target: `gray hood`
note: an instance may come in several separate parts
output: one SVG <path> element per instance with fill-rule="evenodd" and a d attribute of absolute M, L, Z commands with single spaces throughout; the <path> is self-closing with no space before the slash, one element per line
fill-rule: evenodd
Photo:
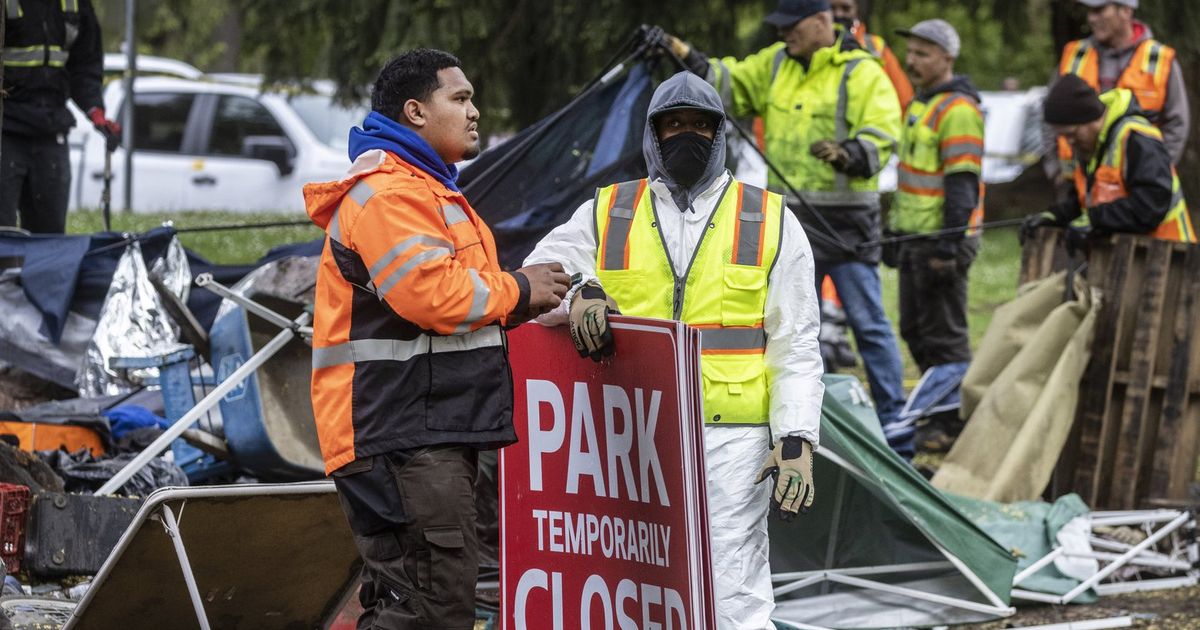
<path fill-rule="evenodd" d="M 663 179 L 680 209 L 685 211 L 692 200 L 709 187 L 725 171 L 726 144 L 723 105 L 717 91 L 699 76 L 683 70 L 665 81 L 654 91 L 648 110 L 643 145 L 643 152 L 650 180 Z M 683 107 L 700 109 L 710 112 L 719 118 L 707 166 L 703 174 L 693 186 L 685 190 L 673 181 L 664 168 L 657 138 L 651 120 L 658 114 L 670 109 Z"/>

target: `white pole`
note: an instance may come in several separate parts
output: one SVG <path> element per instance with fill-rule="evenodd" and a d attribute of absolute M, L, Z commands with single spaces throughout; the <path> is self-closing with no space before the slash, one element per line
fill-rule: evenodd
<path fill-rule="evenodd" d="M 1150 547 L 1191 518 L 1190 513 L 1181 513 L 1178 517 L 1135 546 L 1116 560 L 1062 597 L 1063 603 L 1069 603 L 1078 596 L 1110 575 L 1144 550 Z"/>
<path fill-rule="evenodd" d="M 175 516 L 169 506 L 164 504 L 161 509 L 161 513 L 167 535 L 170 537 L 175 549 L 185 581 L 201 630 L 210 630 L 211 628 L 204 606 L 181 536 Z"/>
<path fill-rule="evenodd" d="M 295 336 L 295 332 L 290 328 L 282 331 L 216 387 L 197 404 L 94 493 L 97 496 L 111 494 L 120 489 L 131 477 L 151 460 L 156 457 L 203 415 L 219 402 L 227 393 L 239 385 L 253 372 L 287 344 Z M 308 313 L 303 313 L 293 321 L 301 327 L 310 319 Z"/>

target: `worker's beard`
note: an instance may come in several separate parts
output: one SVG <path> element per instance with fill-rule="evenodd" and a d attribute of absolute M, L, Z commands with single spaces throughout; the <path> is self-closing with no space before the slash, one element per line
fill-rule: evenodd
<path fill-rule="evenodd" d="M 707 168 L 712 151 L 713 141 L 699 134 L 689 132 L 675 135 L 660 142 L 660 151 L 665 171 L 675 183 L 685 188 L 691 188 L 703 175 Z"/>

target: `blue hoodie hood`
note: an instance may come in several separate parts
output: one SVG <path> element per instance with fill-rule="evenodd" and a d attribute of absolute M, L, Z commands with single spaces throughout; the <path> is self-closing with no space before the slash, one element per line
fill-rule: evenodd
<path fill-rule="evenodd" d="M 350 130 L 348 152 L 351 162 L 367 151 L 377 149 L 392 152 L 406 162 L 423 170 L 438 180 L 451 190 L 459 192 L 456 182 L 458 175 L 457 166 L 447 165 L 429 144 L 415 132 L 377 112 L 371 111 L 364 120 L 361 128 L 355 127 Z"/>

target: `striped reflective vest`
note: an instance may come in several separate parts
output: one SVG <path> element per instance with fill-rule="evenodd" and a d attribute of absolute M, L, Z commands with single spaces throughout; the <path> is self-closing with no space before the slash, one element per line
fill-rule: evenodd
<path fill-rule="evenodd" d="M 69 58 L 69 51 L 79 32 L 79 7 L 78 0 L 60 0 L 56 3 L 61 12 L 64 28 L 61 38 L 52 36 L 50 27 L 37 24 L 33 29 L 38 35 L 39 42 L 28 45 L 19 37 L 13 37 L 14 31 L 9 31 L 3 50 L 3 63 L 8 73 L 10 68 L 31 68 L 43 66 L 64 68 Z M 22 0 L 5 0 L 6 20 L 12 29 L 13 21 L 25 19 L 25 9 L 22 5 Z M 38 4 L 50 5 L 49 1 Z"/>
<path fill-rule="evenodd" d="M 516 440 L 512 425 L 512 382 L 502 326 L 519 301 L 519 280 L 500 269 L 492 233 L 459 192 L 450 190 L 424 171 L 378 150 L 379 165 L 343 180 L 304 186 L 308 214 L 328 233 L 318 269 L 312 343 L 312 404 L 327 473 L 358 459 L 402 449 L 441 444 L 468 444 L 498 447 Z"/>
<path fill-rule="evenodd" d="M 971 97 L 961 93 L 944 92 L 926 101 L 916 100 L 909 106 L 899 154 L 898 187 L 889 215 L 891 231 L 910 234 L 932 232 L 945 228 L 943 207 L 945 198 L 944 177 L 950 174 L 964 172 L 980 174 L 984 152 L 983 121 L 978 103 Z M 983 220 L 983 185 L 981 179 L 979 203 L 970 216 L 968 225 L 975 229 Z M 971 237 L 979 232 L 972 228 L 966 234 Z"/>
<path fill-rule="evenodd" d="M 1127 90 L 1114 90 L 1100 96 L 1107 106 L 1106 117 L 1096 144 L 1101 148 L 1085 168 L 1077 165 L 1074 175 L 1074 181 L 1082 212 L 1071 224 L 1079 226 L 1089 225 L 1088 208 L 1122 199 L 1128 195 L 1125 179 L 1127 169 L 1126 154 L 1128 140 L 1132 134 L 1137 133 L 1162 141 L 1162 133 L 1143 116 L 1129 114 L 1134 98 L 1133 93 Z M 1192 243 L 1196 242 L 1196 235 L 1190 219 L 1178 176 L 1172 166 L 1172 196 L 1168 212 L 1161 223 L 1150 235 L 1159 239 Z"/>
<path fill-rule="evenodd" d="M 1137 46 L 1128 65 L 1119 77 L 1115 88 L 1130 90 L 1136 98 L 1141 109 L 1155 116 L 1163 109 L 1167 96 L 1170 75 L 1176 56 L 1174 48 L 1151 39 L 1146 39 Z M 1071 42 L 1064 48 L 1059 67 L 1059 75 L 1076 74 L 1100 93 L 1101 89 L 1099 74 L 1100 66 L 1099 53 L 1088 38 Z M 1058 151 L 1063 173 L 1071 173 L 1075 167 L 1070 147 L 1065 138 L 1058 137 Z"/>
<path fill-rule="evenodd" d="M 679 320 L 702 330 L 701 370 L 703 382 L 705 423 L 712 425 L 766 425 L 769 421 L 769 377 L 765 365 L 766 335 L 763 325 L 769 273 L 777 256 L 782 230 L 783 197 L 731 179 L 712 213 L 687 269 L 678 277 L 672 268 L 659 227 L 659 213 L 645 180 L 626 182 L 599 189 L 593 204 L 598 237 L 596 268 L 601 283 L 625 315 Z"/>

